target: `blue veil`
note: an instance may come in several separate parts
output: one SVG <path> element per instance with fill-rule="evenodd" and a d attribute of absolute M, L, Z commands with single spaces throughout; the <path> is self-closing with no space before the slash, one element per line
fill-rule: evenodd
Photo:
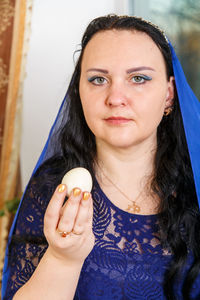
<path fill-rule="evenodd" d="M 186 138 L 191 162 L 196 190 L 197 197 L 199 206 L 200 208 L 200 103 L 194 94 L 187 81 L 183 71 L 180 63 L 172 46 L 170 42 L 169 43 L 170 48 L 172 56 L 173 68 L 178 97 L 181 111 Z"/>
<path fill-rule="evenodd" d="M 170 42 L 168 42 L 171 50 L 172 56 L 173 68 L 178 96 L 181 110 L 188 148 L 190 156 L 196 190 L 197 198 L 200 206 L 200 103 L 192 91 L 188 84 L 181 66 L 173 48 Z M 58 113 L 55 121 L 50 131 L 49 136 L 42 152 L 34 170 L 32 176 L 33 176 L 41 164 L 47 159 L 54 153 L 55 155 L 55 149 L 53 146 L 55 143 L 57 133 L 62 123 L 67 117 L 68 106 L 70 101 L 69 97 L 67 93 L 62 103 Z M 7 282 L 9 276 L 8 259 L 8 248 L 6 252 L 4 268 L 3 272 L 2 293 L 2 297 L 4 298 Z M 11 228 L 9 236 L 9 240 L 10 240 L 14 231 L 20 207 L 20 205 Z M 59 148 L 57 151 L 59 152 Z"/>

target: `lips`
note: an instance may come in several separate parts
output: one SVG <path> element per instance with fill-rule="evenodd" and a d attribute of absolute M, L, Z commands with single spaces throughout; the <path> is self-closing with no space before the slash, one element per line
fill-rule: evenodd
<path fill-rule="evenodd" d="M 110 117 L 105 119 L 105 121 L 111 124 L 120 124 L 127 123 L 131 121 L 131 119 L 120 116 L 112 116 Z"/>

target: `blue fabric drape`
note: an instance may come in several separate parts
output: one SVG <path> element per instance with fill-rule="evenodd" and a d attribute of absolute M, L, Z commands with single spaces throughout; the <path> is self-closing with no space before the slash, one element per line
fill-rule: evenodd
<path fill-rule="evenodd" d="M 186 137 L 192 167 L 199 206 L 200 208 L 200 103 L 194 94 L 187 81 L 183 71 L 180 63 L 173 48 L 171 43 L 169 41 L 170 50 L 171 48 L 173 66 L 175 81 L 181 110 L 182 116 Z"/>

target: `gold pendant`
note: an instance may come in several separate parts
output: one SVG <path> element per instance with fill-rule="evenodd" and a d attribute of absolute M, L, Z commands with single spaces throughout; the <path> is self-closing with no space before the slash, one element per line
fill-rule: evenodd
<path fill-rule="evenodd" d="M 140 207 L 136 204 L 134 203 L 136 202 L 132 202 L 132 204 L 127 206 L 129 207 L 125 210 L 131 213 L 139 213 L 140 211 Z"/>

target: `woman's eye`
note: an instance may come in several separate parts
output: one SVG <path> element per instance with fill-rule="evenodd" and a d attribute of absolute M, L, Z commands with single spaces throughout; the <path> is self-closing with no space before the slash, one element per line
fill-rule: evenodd
<path fill-rule="evenodd" d="M 152 78 L 148 76 L 144 75 L 136 75 L 131 78 L 134 83 L 144 83 L 146 81 L 150 81 Z"/>
<path fill-rule="evenodd" d="M 96 85 L 104 85 L 102 84 L 106 83 L 106 79 L 102 77 L 100 77 L 94 76 L 96 77 L 92 77 L 88 79 L 88 81 Z"/>

